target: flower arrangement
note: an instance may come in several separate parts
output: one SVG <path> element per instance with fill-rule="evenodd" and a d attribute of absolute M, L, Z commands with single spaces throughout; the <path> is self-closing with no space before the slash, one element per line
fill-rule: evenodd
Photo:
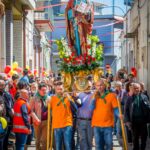
<path fill-rule="evenodd" d="M 66 72 L 74 72 L 82 70 L 94 70 L 94 69 L 99 67 L 102 63 L 103 59 L 103 47 L 102 45 L 98 45 L 99 41 L 99 40 L 98 36 L 89 35 L 88 37 L 87 48 L 88 49 L 87 53 L 85 53 L 77 57 L 75 53 L 71 51 L 71 49 L 68 45 L 67 41 L 63 38 L 56 40 L 56 43 L 58 47 L 59 54 L 60 60 L 61 58 L 60 70 L 62 70 Z"/>

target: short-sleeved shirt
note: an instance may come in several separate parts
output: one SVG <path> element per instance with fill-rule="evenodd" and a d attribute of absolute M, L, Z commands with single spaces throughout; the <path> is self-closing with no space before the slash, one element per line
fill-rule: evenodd
<path fill-rule="evenodd" d="M 72 124 L 72 115 L 70 102 L 66 97 L 64 100 L 65 105 L 66 103 L 66 108 L 64 105 L 57 96 L 52 96 L 51 99 L 50 104 L 52 112 L 52 124 L 54 129 L 57 128 L 63 128 L 68 126 L 72 126 L 73 122 Z"/>
<path fill-rule="evenodd" d="M 113 127 L 114 125 L 114 108 L 117 108 L 118 106 L 116 94 L 112 93 L 109 93 L 109 94 L 105 96 L 105 100 L 100 98 L 98 99 L 96 99 L 95 106 L 95 108 L 93 112 L 92 121 L 92 127 Z"/>

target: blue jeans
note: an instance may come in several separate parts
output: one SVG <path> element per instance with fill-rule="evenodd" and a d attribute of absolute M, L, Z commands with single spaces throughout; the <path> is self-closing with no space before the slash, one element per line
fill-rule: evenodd
<path fill-rule="evenodd" d="M 111 127 L 107 127 L 103 128 L 99 127 L 94 127 L 94 134 L 95 138 L 96 150 L 104 150 L 104 148 L 107 150 L 112 150 L 113 144 L 112 138 L 112 134 L 113 128 Z"/>
<path fill-rule="evenodd" d="M 62 128 L 54 129 L 54 135 L 56 147 L 56 150 L 61 150 L 62 148 L 62 144 L 64 144 L 65 148 L 65 150 L 71 150 L 72 148 L 72 138 L 73 130 L 71 126 L 67 126 L 69 127 Z"/>
<path fill-rule="evenodd" d="M 117 137 L 120 138 L 122 137 L 122 132 L 120 119 L 118 119 L 117 122 Z"/>
<path fill-rule="evenodd" d="M 28 134 L 27 136 L 27 134 L 19 133 L 15 133 L 16 135 L 16 150 L 24 150 L 24 146 L 25 146 L 27 139 Z"/>
<path fill-rule="evenodd" d="M 86 120 L 82 120 L 78 119 L 77 122 L 77 128 L 79 136 L 80 148 L 82 150 L 91 150 L 92 148 L 93 131 L 92 127 L 91 126 L 91 121 Z"/>
<path fill-rule="evenodd" d="M 114 116 L 115 120 L 114 127 L 114 133 L 116 136 L 117 132 L 117 122 L 118 118 L 115 114 Z"/>

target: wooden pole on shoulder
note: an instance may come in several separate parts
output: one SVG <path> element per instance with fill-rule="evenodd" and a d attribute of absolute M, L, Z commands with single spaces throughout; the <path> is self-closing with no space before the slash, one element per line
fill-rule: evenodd
<path fill-rule="evenodd" d="M 122 133 L 123 142 L 124 150 L 128 150 L 127 140 L 126 135 L 124 124 L 123 120 L 124 119 L 120 118 L 121 125 Z M 122 116 L 121 104 L 119 98 L 117 98 L 118 105 L 119 111 L 120 116 Z"/>
<path fill-rule="evenodd" d="M 47 150 L 49 150 L 50 142 L 50 114 L 51 116 L 50 112 L 51 114 L 50 109 L 50 104 L 48 102 L 48 115 L 47 128 Z"/>

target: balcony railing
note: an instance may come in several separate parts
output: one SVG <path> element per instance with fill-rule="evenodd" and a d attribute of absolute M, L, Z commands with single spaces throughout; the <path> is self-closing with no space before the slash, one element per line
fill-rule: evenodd
<path fill-rule="evenodd" d="M 45 9 L 41 9 L 37 11 L 35 11 L 35 20 L 40 20 L 38 19 L 43 20 L 49 20 L 53 26 L 54 20 L 53 9 L 51 8 L 43 8 Z M 51 0 L 37 0 L 36 5 L 37 3 L 37 8 L 43 7 L 44 6 L 51 5 Z"/>

